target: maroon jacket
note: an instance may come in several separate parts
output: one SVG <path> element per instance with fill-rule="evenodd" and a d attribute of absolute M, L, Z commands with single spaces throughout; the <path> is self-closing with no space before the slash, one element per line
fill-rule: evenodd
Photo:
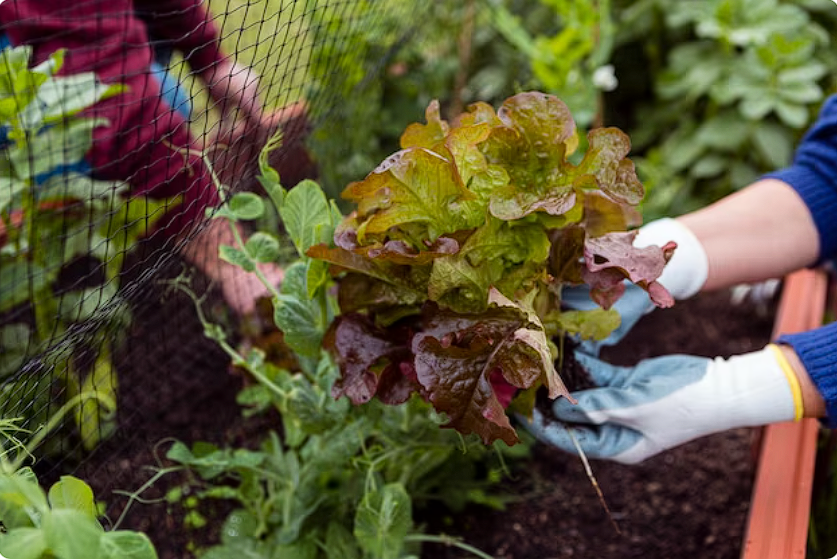
<path fill-rule="evenodd" d="M 149 42 L 149 33 L 156 39 L 164 40 L 185 56 L 194 72 L 206 72 L 222 59 L 216 28 L 200 0 L 5 0 L 0 6 L 0 30 L 6 33 L 13 45 L 32 45 L 36 64 L 58 49 L 67 49 L 62 73 L 66 75 L 93 71 L 105 83 L 124 83 L 129 89 L 124 93 L 99 103 L 84 113 L 88 116 L 103 117 L 110 123 L 95 130 L 93 146 L 88 156 L 95 178 L 129 181 L 134 194 L 145 194 L 156 197 L 168 197 L 182 194 L 186 213 L 177 220 L 180 227 L 202 215 L 204 207 L 216 203 L 217 197 L 201 158 L 191 157 L 188 163 L 169 146 L 185 147 L 193 145 L 185 120 L 160 99 L 160 86 L 150 73 L 153 51 Z"/>

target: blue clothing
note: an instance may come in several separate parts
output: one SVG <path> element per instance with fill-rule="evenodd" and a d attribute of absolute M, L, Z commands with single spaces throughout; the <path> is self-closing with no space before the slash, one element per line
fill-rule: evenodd
<path fill-rule="evenodd" d="M 781 180 L 795 189 L 809 209 L 819 234 L 820 244 L 819 260 L 823 261 L 837 256 L 837 96 L 832 96 L 825 102 L 817 120 L 804 137 L 797 149 L 791 167 L 764 176 Z M 803 333 L 782 336 L 778 341 L 792 345 L 826 402 L 829 426 L 837 429 L 837 322 L 823 327 Z"/>

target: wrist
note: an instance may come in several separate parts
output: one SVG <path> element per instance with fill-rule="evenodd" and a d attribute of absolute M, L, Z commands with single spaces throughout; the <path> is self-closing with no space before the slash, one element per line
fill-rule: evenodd
<path fill-rule="evenodd" d="M 779 345 L 771 345 L 780 353 L 791 373 L 794 377 L 799 390 L 800 405 L 802 409 L 800 417 L 815 418 L 823 418 L 826 414 L 826 407 L 824 399 L 811 378 L 801 360 L 792 347 L 785 344 Z"/>

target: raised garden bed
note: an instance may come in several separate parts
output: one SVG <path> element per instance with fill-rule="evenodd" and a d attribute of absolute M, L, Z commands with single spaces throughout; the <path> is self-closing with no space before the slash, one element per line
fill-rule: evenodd
<path fill-rule="evenodd" d="M 592 466 L 624 535 L 616 535 L 576 457 L 536 445 L 533 458 L 518 469 L 507 490 L 518 498 L 504 513 L 476 507 L 459 514 L 426 515 L 429 530 L 464 536 L 466 541 L 497 557 L 739 557 L 754 475 L 752 431 L 744 429 L 709 437 L 632 467 L 596 461 Z M 126 500 L 112 490 L 136 490 L 151 476 L 140 466 L 154 463 L 153 446 L 164 437 L 241 444 L 256 443 L 261 420 L 242 421 L 234 398 L 241 381 L 230 374 L 224 355 L 205 339 L 184 295 L 169 295 L 155 311 L 136 318 L 127 365 L 120 374 L 131 391 L 122 396 L 120 435 L 84 462 L 79 474 L 88 477 L 98 496 L 111 504 L 110 517 L 116 520 Z M 649 356 L 679 351 L 702 355 L 733 354 L 761 347 L 770 337 L 773 320 L 770 312 L 760 317 L 752 306 L 730 307 L 728 293 L 703 296 L 644 318 L 618 350 L 608 352 L 608 359 L 628 364 Z M 134 505 L 122 527 L 147 531 L 162 557 L 188 557 L 190 543 L 208 543 L 217 537 L 217 529 L 183 530 L 183 511 L 169 509 L 165 503 Z M 157 498 L 180 480 L 174 474 L 143 496 Z M 425 556 L 461 556 L 461 551 L 427 547 Z M 180 268 L 173 263 L 169 274 L 176 275 Z M 224 517 L 223 504 L 219 504 L 218 519 Z M 178 332 L 177 344 L 170 343 L 173 333 Z"/>

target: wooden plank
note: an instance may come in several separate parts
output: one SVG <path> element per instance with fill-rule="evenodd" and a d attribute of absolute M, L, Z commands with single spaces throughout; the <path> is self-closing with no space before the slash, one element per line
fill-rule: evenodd
<path fill-rule="evenodd" d="M 805 419 L 799 422 L 788 422 L 769 426 L 764 429 L 743 550 L 743 558 L 805 558 L 819 423 L 813 419 Z M 821 325 L 824 313 L 828 280 L 825 272 L 818 270 L 802 270 L 789 275 L 786 279 L 773 333 L 774 339 L 783 334 L 790 334 L 812 329 Z"/>

